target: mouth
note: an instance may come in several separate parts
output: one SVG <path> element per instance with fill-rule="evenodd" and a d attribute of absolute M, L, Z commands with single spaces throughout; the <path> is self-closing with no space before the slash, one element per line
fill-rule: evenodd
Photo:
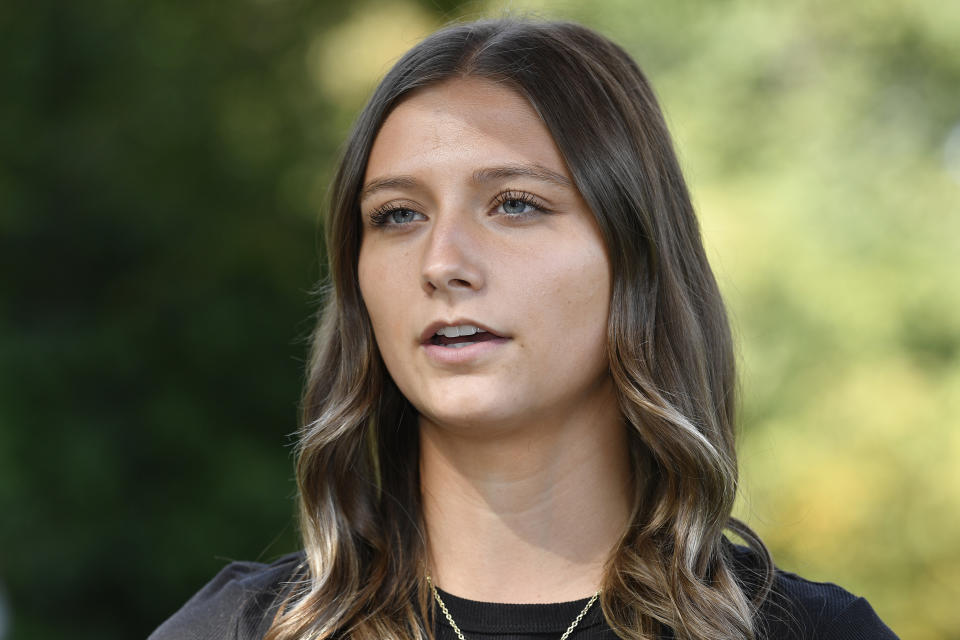
<path fill-rule="evenodd" d="M 442 335 L 435 335 L 427 342 L 429 344 L 456 349 L 465 347 L 482 342 L 499 339 L 500 337 L 489 332 L 478 332 L 475 334 L 467 336 L 449 337 Z"/>
<path fill-rule="evenodd" d="M 489 327 L 468 319 L 457 319 L 450 321 L 437 321 L 428 326 L 421 336 L 421 345 L 428 360 L 436 366 L 450 370 L 462 372 L 464 367 L 470 368 L 489 363 L 506 343 L 510 341 L 511 337 L 502 335 Z"/>
<path fill-rule="evenodd" d="M 467 319 L 458 319 L 451 321 L 438 321 L 431 324 L 421 335 L 421 344 L 426 346 L 430 345 L 452 349 L 460 349 L 484 342 L 502 340 L 506 338 L 486 326 Z"/>

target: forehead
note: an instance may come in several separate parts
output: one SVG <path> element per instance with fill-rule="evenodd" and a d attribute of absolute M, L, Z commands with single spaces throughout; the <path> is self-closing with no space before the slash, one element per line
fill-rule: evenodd
<path fill-rule="evenodd" d="M 545 124 L 524 96 L 503 84 L 479 78 L 459 78 L 418 90 L 398 104 L 389 115 L 375 138 L 368 163 L 365 182 L 385 174 L 408 174 L 444 163 L 452 170 L 461 165 L 465 168 L 496 164 L 500 162 L 526 162 L 538 164 L 568 176 L 562 156 Z"/>

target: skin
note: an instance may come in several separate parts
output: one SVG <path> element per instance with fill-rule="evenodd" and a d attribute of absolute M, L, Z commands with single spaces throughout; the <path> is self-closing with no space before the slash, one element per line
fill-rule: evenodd
<path fill-rule="evenodd" d="M 626 434 L 608 369 L 605 332 L 610 303 L 610 264 L 593 214 L 578 192 L 552 136 L 525 98 L 509 89 L 486 80 L 468 77 L 421 89 L 400 103 L 386 120 L 371 149 L 360 206 L 364 222 L 359 262 L 359 285 L 385 365 L 400 390 L 418 410 L 421 439 L 421 479 L 432 575 L 438 586 L 465 598 L 497 602 L 556 602 L 586 597 L 598 589 L 605 561 L 627 523 L 630 491 Z M 439 361 L 421 341 L 421 335 L 435 320 L 453 324 L 457 319 L 471 319 L 505 338 L 456 363 Z"/>

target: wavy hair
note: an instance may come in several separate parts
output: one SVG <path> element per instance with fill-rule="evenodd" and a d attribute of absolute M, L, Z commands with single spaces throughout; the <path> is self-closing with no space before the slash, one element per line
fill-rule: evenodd
<path fill-rule="evenodd" d="M 357 280 L 361 227 L 358 199 L 372 142 L 391 109 L 416 89 L 464 76 L 491 79 L 524 95 L 548 127 L 578 188 L 597 219 L 608 252 L 613 278 L 607 336 L 610 371 L 629 431 L 636 492 L 630 522 L 607 562 L 601 597 L 603 613 L 618 636 L 630 640 L 651 640 L 667 625 L 680 640 L 754 639 L 757 609 L 769 591 L 774 569 L 764 545 L 746 525 L 730 517 L 737 486 L 734 434 L 736 401 L 735 358 L 724 306 L 702 245 L 698 224 L 663 116 L 645 76 L 626 52 L 600 35 L 578 24 L 507 19 L 458 24 L 436 32 L 404 55 L 383 79 L 359 117 L 348 140 L 331 191 L 326 230 L 329 281 L 314 337 L 303 401 L 297 465 L 300 524 L 307 557 L 299 577 L 276 613 L 267 640 L 346 637 L 361 640 L 408 640 L 432 636 L 432 617 L 424 574 L 426 547 L 419 488 L 417 414 L 390 378 L 379 355 Z M 760 556 L 757 588 L 749 588 L 735 573 L 725 530 L 733 531 Z"/>

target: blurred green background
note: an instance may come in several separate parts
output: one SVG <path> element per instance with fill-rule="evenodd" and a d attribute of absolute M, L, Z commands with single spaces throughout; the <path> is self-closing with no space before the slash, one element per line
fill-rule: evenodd
<path fill-rule="evenodd" d="M 960 46 L 960 3 L 936 0 L 829 2 L 634 1 L 465 3 L 438 0 L 345 3 L 272 0 L 185 3 L 90 0 L 0 4 L 0 604 L 0 638 L 143 638 L 230 559 L 269 559 L 298 547 L 294 525 L 291 439 L 314 300 L 308 292 L 322 272 L 316 222 L 337 150 L 368 91 L 402 51 L 446 20 L 511 10 L 579 20 L 614 38 L 635 56 L 657 88 L 678 146 L 741 345 L 743 399 L 741 515 L 762 533 L 780 565 L 814 579 L 835 581 L 866 597 L 903 639 L 960 638 Z"/>

